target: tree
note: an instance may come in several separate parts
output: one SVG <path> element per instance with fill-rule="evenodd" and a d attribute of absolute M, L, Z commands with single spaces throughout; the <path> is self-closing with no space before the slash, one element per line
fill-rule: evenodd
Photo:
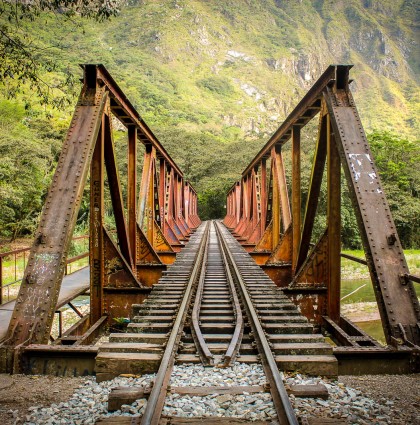
<path fill-rule="evenodd" d="M 420 170 L 418 165 L 420 161 L 420 141 L 413 142 L 402 138 L 389 132 L 383 132 L 375 131 L 368 136 L 368 138 L 375 160 L 393 216 L 400 238 L 404 248 L 411 248 L 420 246 Z"/>
<path fill-rule="evenodd" d="M 15 102 L 4 100 L 0 102 L 0 212 L 0 232 L 2 236 L 7 236 L 13 239 L 19 235 L 30 234 L 36 229 L 39 214 L 43 205 L 47 189 L 50 183 L 60 150 L 63 132 L 53 130 L 48 120 L 37 117 L 33 119 L 29 118 L 23 106 Z"/>
<path fill-rule="evenodd" d="M 58 46 L 46 46 L 41 43 L 30 30 L 30 23 L 36 18 L 42 15 L 46 20 L 55 17 L 71 19 L 75 16 L 102 21 L 118 13 L 120 0 L 8 0 L 0 2 L 0 58 L 0 83 L 6 90 L 6 96 L 13 99 L 26 84 L 37 94 L 42 104 L 50 104 L 57 107 L 62 107 L 72 99 L 74 78 L 70 70 L 66 67 L 60 66 L 56 60 L 55 55 L 50 53 Z M 52 82 L 46 78 L 46 74 L 60 70 L 62 77 Z M 81 24 L 74 22 L 77 27 Z"/>

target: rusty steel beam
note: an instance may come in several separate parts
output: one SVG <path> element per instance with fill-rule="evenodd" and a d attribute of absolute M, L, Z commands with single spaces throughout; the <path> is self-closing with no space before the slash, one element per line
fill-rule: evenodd
<path fill-rule="evenodd" d="M 261 205 L 267 205 L 266 222 L 261 226 L 260 239 L 251 239 L 256 248 L 250 253 L 279 286 L 286 286 L 309 319 L 321 324 L 324 315 L 339 328 L 347 326 L 340 315 L 340 270 L 341 248 L 340 244 L 341 222 L 341 165 L 344 170 L 362 239 L 385 334 L 388 345 L 420 346 L 420 307 L 413 287 L 414 277 L 410 275 L 392 217 L 349 87 L 349 65 L 338 65 L 329 67 L 242 173 L 241 191 L 234 185 L 228 195 L 228 208 L 225 223 L 237 235 L 249 235 L 249 222 L 255 223 L 255 193 L 248 183 L 254 179 L 254 171 L 261 167 L 266 158 L 271 157 L 271 172 L 267 191 L 259 201 Z M 301 223 L 300 136 L 302 127 L 319 113 L 318 134 L 304 216 Z M 325 166 L 327 164 L 327 223 L 322 236 L 311 249 L 311 243 Z M 281 154 L 282 144 L 292 138 L 292 214 L 290 210 L 283 161 Z M 238 237 L 239 242 L 246 244 L 250 239 Z M 233 202 L 233 197 L 239 194 L 238 202 Z M 232 219 L 237 212 L 238 220 Z"/>
<path fill-rule="evenodd" d="M 104 114 L 105 126 L 104 130 L 105 130 L 104 156 L 112 205 L 114 214 L 118 240 L 119 247 L 124 258 L 129 265 L 133 268 L 133 260 L 128 237 L 124 211 L 124 204 L 122 196 L 118 170 L 112 137 L 111 126 L 111 121 L 109 115 Z"/>
<path fill-rule="evenodd" d="M 137 215 L 137 128 L 133 126 L 128 126 L 128 148 L 127 171 L 127 208 L 128 230 L 130 245 L 130 250 L 134 260 L 137 256 L 136 249 Z"/>
<path fill-rule="evenodd" d="M 299 251 L 299 246 L 301 238 L 301 158 L 300 151 L 301 147 L 300 126 L 293 126 L 292 131 L 292 220 L 293 232 L 292 238 L 293 242 L 292 261 L 292 269 L 296 270 L 297 259 Z"/>
<path fill-rule="evenodd" d="M 144 156 L 143 167 L 143 171 L 141 179 L 140 192 L 138 202 L 138 221 L 139 225 L 150 241 L 153 240 L 154 203 L 154 176 L 155 178 L 154 168 L 156 156 L 156 149 L 152 146 L 146 146 L 146 150 Z"/>
<path fill-rule="evenodd" d="M 89 241 L 90 245 L 89 250 L 90 278 L 90 292 L 91 300 L 90 317 L 92 324 L 102 316 L 103 304 L 102 289 L 104 278 L 104 245 L 102 227 L 103 229 L 105 211 L 104 206 L 104 174 L 105 161 L 104 157 L 105 125 L 105 119 L 102 115 L 101 124 L 101 130 L 94 151 L 91 163 L 90 176 L 90 236 Z"/>
<path fill-rule="evenodd" d="M 61 282 L 64 275 L 66 258 L 82 197 L 91 159 L 101 123 L 101 118 L 107 99 L 105 91 L 90 85 L 91 78 L 96 80 L 95 69 L 89 66 L 85 80 L 85 87 L 79 99 L 58 163 L 42 214 L 23 279 L 4 345 L 15 346 L 29 342 L 36 343 L 48 342 Z"/>
<path fill-rule="evenodd" d="M 291 214 L 290 203 L 288 193 L 288 189 L 286 179 L 286 174 L 284 165 L 283 156 L 280 146 L 277 146 L 275 150 L 275 168 L 277 179 L 277 183 L 279 186 L 280 199 L 283 230 L 285 231 L 291 223 Z"/>
<path fill-rule="evenodd" d="M 261 179 L 260 202 L 261 213 L 260 222 L 260 236 L 264 234 L 266 224 L 267 216 L 267 204 L 266 200 L 267 192 L 267 170 L 266 159 L 261 160 Z"/>
<path fill-rule="evenodd" d="M 325 97 L 333 128 L 338 149 L 346 176 L 364 247 L 384 331 L 388 344 L 410 343 L 420 345 L 420 306 L 412 282 L 402 281 L 401 276 L 409 272 L 403 251 L 386 197 L 353 99 L 348 87 L 348 68 L 337 67 L 337 82 L 334 88 L 325 90 Z"/>
<path fill-rule="evenodd" d="M 331 128 L 330 118 L 328 115 L 327 120 L 327 189 L 328 193 L 327 198 L 327 224 L 328 230 L 327 261 L 328 275 L 327 279 L 328 285 L 328 304 L 327 308 L 328 316 L 333 320 L 338 322 L 340 318 L 340 298 L 341 276 L 341 259 L 340 255 L 341 249 L 341 168 L 340 159 L 337 148 L 334 135 Z"/>
<path fill-rule="evenodd" d="M 297 272 L 303 264 L 310 248 L 310 241 L 320 194 L 323 173 L 324 171 L 327 152 L 327 117 L 321 113 L 319 127 L 318 138 L 312 170 L 309 189 L 303 223 L 296 266 Z"/>
<path fill-rule="evenodd" d="M 129 315 L 128 307 L 131 303 L 142 302 L 150 291 L 139 282 L 140 277 L 147 286 L 156 283 L 167 264 L 173 262 L 174 251 L 164 236 L 164 217 L 166 213 L 161 207 L 166 199 L 171 200 L 169 220 L 182 226 L 184 238 L 200 223 L 197 212 L 197 193 L 189 186 L 190 215 L 193 221 L 191 227 L 184 221 L 183 174 L 144 122 L 107 71 L 102 65 L 84 65 L 83 87 L 63 147 L 42 214 L 5 341 L 0 348 L 0 367 L 3 371 L 20 370 L 19 361 L 23 346 L 48 343 L 55 310 L 67 259 L 67 255 L 88 175 L 90 170 L 90 246 L 91 312 L 89 318 L 83 320 L 83 329 L 85 333 L 100 320 L 110 321 L 112 317 Z M 151 168 L 148 172 L 147 205 L 152 211 L 151 228 L 146 237 L 138 227 L 136 205 L 137 188 L 136 163 L 138 140 L 146 146 L 146 152 L 152 151 Z M 128 198 L 123 200 L 111 129 L 111 112 L 128 128 Z M 104 200 L 105 174 L 109 186 L 114 217 L 116 225 L 118 245 L 104 226 Z M 172 178 L 163 196 L 160 190 L 165 183 L 166 174 Z M 164 164 L 164 172 L 159 176 L 156 165 L 156 160 Z M 175 219 L 173 199 L 175 195 L 178 202 Z M 124 205 L 127 205 L 128 227 L 126 226 Z M 150 211 L 140 208 L 144 218 Z M 154 247 L 159 247 L 162 258 L 157 254 Z M 142 184 L 140 194 L 146 193 Z M 86 334 L 86 342 L 92 337 Z"/>

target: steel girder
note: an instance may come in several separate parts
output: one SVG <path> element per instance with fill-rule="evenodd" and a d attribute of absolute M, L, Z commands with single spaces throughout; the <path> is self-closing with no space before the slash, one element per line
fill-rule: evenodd
<path fill-rule="evenodd" d="M 420 345 L 420 308 L 412 283 L 414 279 L 409 272 L 395 226 L 349 86 L 349 71 L 352 66 L 339 65 L 328 68 L 242 173 L 241 181 L 234 184 L 227 195 L 227 212 L 224 223 L 272 278 L 290 294 L 309 318 L 332 329 L 336 326 L 345 328 L 350 341 L 352 335 L 363 345 L 373 345 L 367 336 L 340 315 L 340 239 L 341 221 L 340 206 L 341 198 L 340 189 L 341 167 L 344 171 L 356 216 L 387 342 L 392 345 Z M 301 129 L 318 114 L 319 117 L 318 134 L 306 204 L 302 215 L 301 172 Z M 314 246 L 310 245 L 325 166 L 327 167 L 327 222 L 324 234 Z M 291 171 L 290 199 L 284 171 L 282 146 L 291 140 Z M 270 161 L 270 171 L 268 180 L 266 161 Z"/>
<path fill-rule="evenodd" d="M 19 348 L 34 344 L 48 344 L 57 300 L 65 268 L 65 263 L 83 194 L 90 173 L 90 253 L 91 309 L 88 326 L 83 320 L 83 329 L 108 321 L 113 317 L 128 316 L 131 303 L 141 302 L 151 289 L 146 288 L 156 282 L 167 265 L 174 261 L 175 253 L 200 222 L 197 213 L 197 194 L 188 182 L 184 181 L 183 174 L 102 65 L 84 65 L 83 87 L 62 149 L 53 181 L 48 193 L 6 338 L 1 347 L 2 370 L 11 370 L 14 356 Z M 127 199 L 123 199 L 112 134 L 112 122 L 116 117 L 127 129 L 128 172 Z M 104 199 L 106 186 L 109 190 L 116 227 L 116 233 L 109 232 L 104 225 Z M 144 164 L 139 188 L 137 176 L 137 148 L 139 142 L 145 146 Z"/>

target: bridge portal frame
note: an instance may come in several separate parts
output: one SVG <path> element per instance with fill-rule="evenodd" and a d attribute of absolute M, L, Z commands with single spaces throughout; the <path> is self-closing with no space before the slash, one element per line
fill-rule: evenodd
<path fill-rule="evenodd" d="M 233 185 L 227 195 L 227 212 L 224 222 L 270 277 L 292 297 L 307 317 L 329 331 L 337 344 L 355 349 L 378 349 L 380 345 L 340 313 L 341 213 L 340 184 L 342 167 L 347 182 L 361 237 L 387 343 L 397 349 L 401 347 L 419 349 L 420 341 L 420 307 L 412 284 L 419 279 L 410 274 L 387 200 L 349 86 L 351 65 L 330 65 L 243 172 L 241 180 Z M 305 209 L 302 204 L 301 159 L 301 129 L 318 115 L 319 119 L 316 146 Z M 325 231 L 315 245 L 310 246 L 325 166 L 327 167 L 327 222 Z M 286 179 L 282 148 L 287 141 L 291 141 L 291 202 Z M 269 178 L 267 176 L 267 159 L 271 162 Z M 268 185 L 258 183 L 266 180 Z"/>
<path fill-rule="evenodd" d="M 83 64 L 83 85 L 46 200 L 7 334 L 0 347 L 0 369 L 7 372 L 25 370 L 23 352 L 37 352 L 48 361 L 48 355 L 63 353 L 68 357 L 80 351 L 83 355 L 105 326 L 112 324 L 114 318 L 129 316 L 131 305 L 143 301 L 168 265 L 174 261 L 176 254 L 200 222 L 197 212 L 197 194 L 189 183 L 185 181 L 182 172 L 137 112 L 103 65 Z M 91 307 L 89 316 L 83 318 L 52 345 L 48 345 L 56 306 L 71 240 L 89 174 L 90 200 L 90 250 L 89 254 Z M 128 180 L 127 185 L 127 200 L 123 199 L 112 128 L 115 118 L 127 129 Z M 116 227 L 115 234 L 105 227 L 105 190 L 108 186 Z M 137 147 L 140 142 L 145 148 L 142 175 L 138 189 L 137 168 Z"/>

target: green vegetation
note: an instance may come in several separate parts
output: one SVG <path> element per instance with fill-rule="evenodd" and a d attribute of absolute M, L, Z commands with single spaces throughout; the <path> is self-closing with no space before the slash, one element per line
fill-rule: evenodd
<path fill-rule="evenodd" d="M 197 84 L 200 87 L 202 87 L 219 94 L 222 96 L 226 96 L 231 95 L 234 91 L 233 87 L 227 79 L 218 78 L 214 77 L 203 79 L 198 81 Z"/>
<path fill-rule="evenodd" d="M 44 198 L 52 176 L 58 157 L 64 133 L 58 126 L 54 129 L 46 118 L 39 114 L 25 110 L 21 103 L 4 100 L 0 100 L 0 177 L 0 230 L 5 235 L 10 235 L 14 238 L 19 235 L 31 234 L 37 226 L 37 219 L 42 208 Z"/>
<path fill-rule="evenodd" d="M 342 272 L 342 278 L 346 280 L 368 279 L 370 278 L 368 268 L 367 266 L 353 261 L 345 258 L 341 258 Z M 408 267 L 411 273 L 415 275 L 420 275 L 420 250 L 404 250 L 404 252 Z M 365 260 L 365 253 L 361 250 L 343 250 L 343 253 L 357 257 Z M 420 285 L 415 285 L 418 286 L 420 291 Z"/>
<path fill-rule="evenodd" d="M 105 22 L 85 21 L 74 15 L 39 11 L 18 24 L 20 40 L 36 47 L 32 56 L 42 67 L 36 68 L 60 109 L 53 109 L 29 78 L 20 78 L 18 71 L 8 73 L 0 67 L 0 235 L 8 238 L 31 234 L 35 228 L 75 101 L 72 88 L 65 94 L 70 103 L 59 101 L 63 93 L 59 91 L 80 76 L 79 63 L 103 63 L 198 191 L 200 216 L 204 219 L 224 216 L 225 195 L 246 165 L 293 108 L 297 101 L 330 63 L 355 63 L 352 72 L 354 96 L 384 183 L 399 232 L 405 247 L 419 247 L 419 170 L 418 118 L 420 109 L 418 76 L 420 67 L 414 41 L 418 38 L 418 28 L 413 25 L 415 10 L 414 2 L 363 2 L 352 0 L 345 2 L 304 1 L 299 2 L 271 1 L 261 2 L 237 1 L 211 2 L 182 0 L 158 2 L 143 0 L 124 7 L 119 15 Z M 360 248 L 356 220 L 352 211 L 346 185 L 343 178 L 343 244 L 349 248 Z M 306 186 L 309 182 L 314 143 L 311 131 L 317 127 L 305 129 L 302 178 Z M 115 133 L 117 157 L 121 160 L 122 183 L 125 184 L 125 132 Z M 322 232 L 326 206 L 324 183 L 317 219 L 316 236 Z M 85 226 L 89 204 L 84 201 L 79 217 L 79 228 Z M 0 18 L 0 29 L 11 28 L 4 13 Z M 0 47 L 5 53 L 7 44 L 2 37 Z M 113 217 L 106 217 L 112 226 Z"/>
<path fill-rule="evenodd" d="M 382 133 L 375 132 L 370 135 L 369 140 L 370 144 L 390 205 L 400 238 L 403 240 L 406 247 L 420 247 L 420 241 L 420 146 L 419 141 L 415 143 L 386 132 Z"/>

